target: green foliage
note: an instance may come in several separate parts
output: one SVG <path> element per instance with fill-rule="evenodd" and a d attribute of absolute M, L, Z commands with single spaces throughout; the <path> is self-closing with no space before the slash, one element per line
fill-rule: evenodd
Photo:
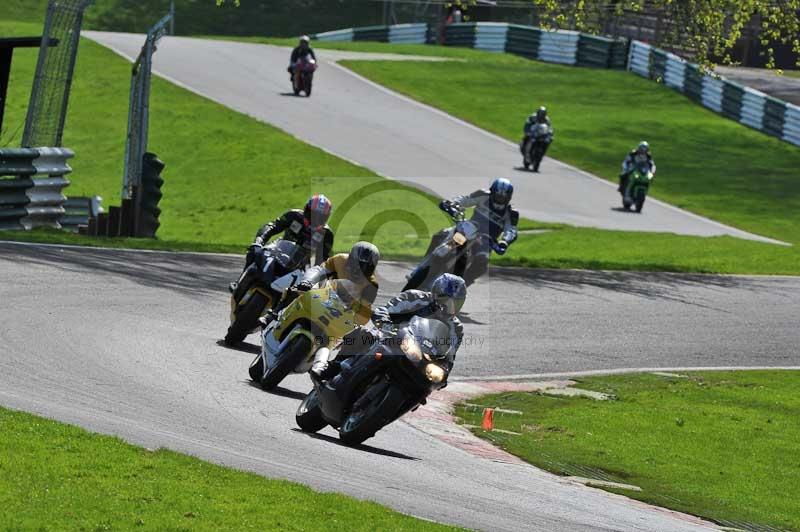
<path fill-rule="evenodd" d="M 607 393 L 617 398 L 609 401 L 512 393 L 477 398 L 471 402 L 524 412 L 521 416 L 495 415 L 495 428 L 516 432 L 519 436 L 473 429 L 475 433 L 534 464 L 557 473 L 587 476 L 586 468 L 596 470 L 617 481 L 641 487 L 642 492 L 624 491 L 624 495 L 712 519 L 742 521 L 795 530 L 800 529 L 800 483 L 796 482 L 800 472 L 800 426 L 796 421 L 800 411 L 800 374 L 792 371 L 690 372 L 684 377 L 667 377 L 648 374 L 578 379 L 577 387 Z M 458 412 L 468 424 L 480 426 L 480 411 L 460 408 Z"/>
<path fill-rule="evenodd" d="M 322 494 L 295 483 L 267 479 L 254 474 L 225 468 L 167 450 L 152 451 L 130 445 L 119 439 L 90 433 L 81 429 L 23 413 L 0 409 L 0 523 L 2 530 L 124 530 L 140 528 L 147 530 L 289 530 L 293 531 L 354 530 L 454 530 L 448 527 L 402 515 L 376 504 L 330 493 Z"/>
<path fill-rule="evenodd" d="M 800 53 L 800 0 L 635 0 L 623 0 L 612 2 L 604 0 L 530 0 L 539 8 L 542 21 L 551 21 L 543 25 L 559 28 L 567 27 L 598 34 L 624 20 L 626 12 L 640 12 L 645 10 L 658 16 L 666 30 L 655 44 L 669 48 L 687 49 L 696 51 L 698 62 L 709 65 L 712 57 L 719 57 L 730 63 L 729 52 L 742 36 L 744 27 L 754 18 L 760 25 L 759 37 L 768 54 L 768 67 L 774 64 L 773 50 L 768 46 L 774 42 L 791 44 L 795 52 Z"/>

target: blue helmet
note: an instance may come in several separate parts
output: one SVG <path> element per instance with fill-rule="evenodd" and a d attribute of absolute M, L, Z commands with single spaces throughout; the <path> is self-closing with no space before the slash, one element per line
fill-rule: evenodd
<path fill-rule="evenodd" d="M 461 277 L 449 273 L 445 273 L 436 278 L 433 283 L 431 290 L 434 299 L 437 306 L 451 316 L 455 316 L 461 309 L 465 301 L 467 292 L 466 283 Z"/>
<path fill-rule="evenodd" d="M 514 188 L 512 184 L 508 179 L 502 178 L 497 178 L 492 183 L 490 189 L 491 201 L 498 205 L 505 206 L 510 202 L 512 197 Z"/>

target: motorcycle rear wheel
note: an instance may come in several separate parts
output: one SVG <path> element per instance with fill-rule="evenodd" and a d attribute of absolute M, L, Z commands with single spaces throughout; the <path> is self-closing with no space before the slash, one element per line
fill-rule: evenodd
<path fill-rule="evenodd" d="M 372 401 L 360 406 L 358 410 L 349 413 L 339 429 L 340 440 L 347 445 L 359 445 L 372 436 L 394 418 L 406 399 L 406 395 L 403 390 L 396 386 L 384 381 L 385 391 L 381 391 Z"/>
<path fill-rule="evenodd" d="M 296 423 L 303 432 L 316 433 L 329 424 L 323 419 L 321 410 L 319 404 L 316 390 L 312 390 L 303 400 L 300 404 L 296 413 Z"/>
<path fill-rule="evenodd" d="M 259 382 L 264 390 L 270 390 L 276 387 L 309 353 L 313 347 L 312 342 L 309 338 L 303 335 L 298 335 L 293 338 L 285 348 L 285 352 L 278 357 L 274 366 L 268 369 L 267 372 Z"/>
<path fill-rule="evenodd" d="M 244 307 L 236 313 L 236 317 L 233 323 L 229 327 L 223 342 L 229 346 L 234 346 L 242 342 L 258 325 L 258 320 L 270 302 L 262 293 L 255 293 Z"/>

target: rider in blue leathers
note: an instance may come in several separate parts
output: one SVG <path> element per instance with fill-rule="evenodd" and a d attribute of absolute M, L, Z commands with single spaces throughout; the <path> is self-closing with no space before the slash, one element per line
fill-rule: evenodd
<path fill-rule="evenodd" d="M 457 209 L 475 207 L 471 221 L 477 225 L 480 232 L 486 235 L 477 246 L 473 248 L 473 256 L 468 258 L 466 268 L 462 273 L 456 269 L 455 273 L 462 276 L 468 286 L 488 270 L 489 258 L 493 250 L 500 255 L 505 253 L 509 245 L 516 240 L 519 214 L 510 203 L 513 193 L 513 186 L 508 179 L 498 178 L 493 181 L 489 190 L 478 190 L 468 195 L 457 196 L 451 201 L 444 200 L 440 205 L 441 209 L 451 214 Z M 450 229 L 448 228 L 434 234 L 426 254 L 428 255 L 447 238 Z"/>

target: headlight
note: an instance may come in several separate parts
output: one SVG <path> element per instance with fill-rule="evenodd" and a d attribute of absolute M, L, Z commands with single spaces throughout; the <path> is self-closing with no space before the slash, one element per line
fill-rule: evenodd
<path fill-rule="evenodd" d="M 460 246 L 466 243 L 467 239 L 465 235 L 464 234 L 460 232 L 456 232 L 453 236 L 453 240 L 456 244 L 456 245 Z"/>
<path fill-rule="evenodd" d="M 407 358 L 413 362 L 419 362 L 422 358 L 422 353 L 419 345 L 417 341 L 411 336 L 406 336 L 401 343 L 401 347 L 402 351 L 406 354 Z"/>
<path fill-rule="evenodd" d="M 428 363 L 425 369 L 426 376 L 431 382 L 436 383 L 441 383 L 445 377 L 445 373 L 443 369 L 439 366 L 432 363 Z"/>

